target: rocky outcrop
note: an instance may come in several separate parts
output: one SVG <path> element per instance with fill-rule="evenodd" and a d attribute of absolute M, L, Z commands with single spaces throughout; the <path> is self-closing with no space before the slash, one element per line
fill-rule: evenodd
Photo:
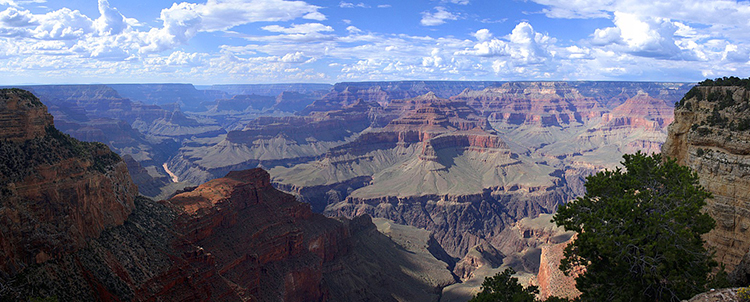
<path fill-rule="evenodd" d="M 486 267 L 484 266 L 495 268 L 501 265 L 503 262 L 504 255 L 490 244 L 485 241 L 469 250 L 465 256 L 461 260 L 457 262 L 453 272 L 463 281 L 471 279 L 475 277 L 474 272 L 481 267 Z"/>
<path fill-rule="evenodd" d="M 750 248 L 750 176 L 750 120 L 747 116 L 750 103 L 747 90 L 739 87 L 697 86 L 687 94 L 675 110 L 675 121 L 669 128 L 669 135 L 662 149 L 663 154 L 677 160 L 680 164 L 688 166 L 698 173 L 701 185 L 713 194 L 713 198 L 708 200 L 705 209 L 716 221 L 716 227 L 705 236 L 706 244 L 716 252 L 716 259 L 731 269 L 738 265 Z"/>
<path fill-rule="evenodd" d="M 254 94 L 258 95 L 275 97 L 284 92 L 297 92 L 306 94 L 321 95 L 325 94 L 331 89 L 332 85 L 328 84 L 295 83 L 280 83 L 278 84 L 234 84 L 212 85 L 211 89 L 225 92 L 231 95 L 249 95 Z"/>
<path fill-rule="evenodd" d="M 98 237 L 105 229 L 122 224 L 133 209 L 133 200 L 138 190 L 131 181 L 124 162 L 103 144 L 80 142 L 58 131 L 54 126 L 45 106 L 33 95 L 25 91 L 14 89 L 0 90 L 0 124 L 4 137 L 0 143 L 0 195 L 3 199 L 0 214 L 0 277 L 14 275 L 29 266 L 57 258 L 82 248 L 89 239 Z"/>
<path fill-rule="evenodd" d="M 484 81 L 472 81 L 468 82 L 446 81 L 399 81 L 395 82 L 345 82 L 335 84 L 329 93 L 314 102 L 300 113 L 307 114 L 310 112 L 335 110 L 353 103 L 360 99 L 369 102 L 376 102 L 385 107 L 393 100 L 408 99 L 429 93 L 433 93 L 442 98 L 448 98 L 457 94 L 466 89 L 481 89 L 492 86 L 498 85 L 502 82 Z"/>
<path fill-rule="evenodd" d="M 190 111 L 202 111 L 206 109 L 202 105 L 209 97 L 201 91 L 196 89 L 192 84 L 109 84 L 106 86 L 115 90 L 121 96 L 130 100 L 147 104 L 159 105 L 176 104 L 183 110 Z"/>
<path fill-rule="evenodd" d="M 218 112 L 231 111 L 236 111 L 241 112 L 249 110 L 261 110 L 271 108 L 275 103 L 275 99 L 269 96 L 251 95 L 235 95 L 231 98 L 227 99 L 218 99 L 212 103 L 208 103 L 212 108 L 208 109 Z"/>
<path fill-rule="evenodd" d="M 217 301 L 357 301 L 371 299 L 397 301 L 436 301 L 442 287 L 455 282 L 446 263 L 438 260 L 421 245 L 399 245 L 379 232 L 368 216 L 339 221 L 311 212 L 309 205 L 297 202 L 294 197 L 272 188 L 268 173 L 260 169 L 235 172 L 179 194 L 159 204 L 141 197 L 136 202 L 136 208 L 126 224 L 106 231 L 77 252 L 26 270 L 13 281 L 14 286 L 3 293 L 6 297 L 55 296 L 62 300 L 111 300 L 116 299 L 142 301 L 165 300 Z"/>
<path fill-rule="evenodd" d="M 47 128 L 52 126 L 52 116 L 47 112 L 47 108 L 32 94 L 27 91 L 19 89 L 3 89 L 2 94 L 3 101 L 0 105 L 0 128 L 4 130 L 0 134 L 0 139 L 15 142 L 22 142 L 46 135 Z"/>
<path fill-rule="evenodd" d="M 349 217 L 366 214 L 429 230 L 451 256 L 460 258 L 471 248 L 485 240 L 499 244 L 499 233 L 516 219 L 553 211 L 559 202 L 565 199 L 565 193 L 549 178 L 525 178 L 533 173 L 549 176 L 553 171 L 544 172 L 516 154 L 511 153 L 508 146 L 492 129 L 484 118 L 460 101 L 442 99 L 431 93 L 413 99 L 393 100 L 382 112 L 398 117 L 382 128 L 372 128 L 350 143 L 330 149 L 323 159 L 289 168 L 279 167 L 271 170 L 276 185 L 300 195 L 303 200 L 312 204 L 314 209 L 325 210 L 329 215 Z"/>
<path fill-rule="evenodd" d="M 551 296 L 563 298 L 573 299 L 582 294 L 577 290 L 575 277 L 579 276 L 575 274 L 570 275 L 566 275 L 559 268 L 562 259 L 564 259 L 564 249 L 575 239 L 574 235 L 570 240 L 559 243 L 555 243 L 545 244 L 541 246 L 540 264 L 538 273 L 535 281 L 539 288 L 539 294 L 541 299 L 546 299 Z"/>
<path fill-rule="evenodd" d="M 358 102 L 343 109 L 329 112 L 318 112 L 309 116 L 261 117 L 249 123 L 241 130 L 230 131 L 225 138 L 201 144 L 198 140 L 182 147 L 178 155 L 169 162 L 168 166 L 179 178 L 194 183 L 200 183 L 223 175 L 232 170 L 239 170 L 261 166 L 269 168 L 281 165 L 292 165 L 311 161 L 324 154 L 331 148 L 341 145 L 356 138 L 358 134 L 371 125 L 380 107 L 376 104 L 362 102 Z"/>
<path fill-rule="evenodd" d="M 498 123 L 510 125 L 535 124 L 543 127 L 568 125 L 572 123 L 583 123 L 590 119 L 600 117 L 605 111 L 594 98 L 583 96 L 578 90 L 563 82 L 531 82 L 521 83 L 511 82 L 495 87 L 490 87 L 479 91 L 467 89 L 451 99 L 464 101 L 470 106 L 476 108 L 493 123 Z"/>

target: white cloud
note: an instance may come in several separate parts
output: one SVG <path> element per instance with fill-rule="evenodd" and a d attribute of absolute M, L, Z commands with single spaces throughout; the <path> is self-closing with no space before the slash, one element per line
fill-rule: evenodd
<path fill-rule="evenodd" d="M 488 29 L 481 29 L 476 32 L 477 33 L 471 34 L 480 42 L 482 42 L 487 41 L 491 39 L 493 35 L 492 34 Z"/>
<path fill-rule="evenodd" d="M 297 18 L 301 18 L 321 21 L 326 19 L 324 15 L 319 12 L 320 7 L 301 1 L 271 0 L 210 0 L 205 4 L 197 4 L 194 8 L 202 20 L 202 24 L 201 30 L 208 31 L 215 31 L 226 30 L 236 26 L 256 22 L 266 22 L 289 21 Z"/>
<path fill-rule="evenodd" d="M 422 18 L 420 23 L 425 26 L 435 26 L 440 25 L 446 23 L 446 20 L 457 20 L 459 16 L 450 12 L 444 7 L 439 6 L 435 8 L 435 12 L 432 13 L 428 12 L 422 12 Z"/>
<path fill-rule="evenodd" d="M 116 8 L 112 8 L 107 0 L 98 0 L 98 9 L 101 16 L 94 21 L 94 28 L 96 28 L 100 35 L 114 35 L 122 33 L 128 26 L 126 19 Z"/>
<path fill-rule="evenodd" d="M 443 2 L 446 2 L 455 4 L 464 5 L 468 5 L 470 1 L 468 0 L 443 0 Z"/>
<path fill-rule="evenodd" d="M 0 12 L 0 22 L 3 27 L 25 27 L 37 25 L 30 11 L 26 10 L 20 11 L 14 7 L 9 7 L 4 11 Z"/>
<path fill-rule="evenodd" d="M 393 7 L 389 4 L 381 4 L 383 5 L 378 5 L 377 8 L 388 8 Z"/>
<path fill-rule="evenodd" d="M 620 29 L 617 27 L 608 27 L 603 29 L 596 29 L 593 35 L 592 41 L 591 42 L 595 45 L 607 45 L 615 43 L 623 43 Z"/>
<path fill-rule="evenodd" d="M 342 2 L 339 3 L 339 7 L 344 8 L 354 8 L 356 7 L 361 8 L 369 8 L 370 6 L 364 3 L 359 2 L 361 3 L 356 4 L 342 1 Z"/>
<path fill-rule="evenodd" d="M 515 61 L 515 64 L 534 64 L 543 62 L 553 55 L 547 49 L 555 43 L 555 39 L 541 33 L 536 32 L 530 24 L 526 22 L 521 22 L 512 30 L 511 34 L 505 37 L 504 40 L 492 38 L 493 35 L 486 29 L 482 29 L 473 34 L 477 38 L 478 42 L 473 47 L 473 49 L 466 49 L 456 52 L 457 55 L 466 55 L 487 57 L 500 56 L 508 56 Z"/>
<path fill-rule="evenodd" d="M 170 8 L 161 10 L 160 18 L 163 23 L 163 28 L 152 28 L 145 36 L 146 45 L 139 50 L 143 53 L 152 53 L 170 49 L 177 46 L 186 44 L 188 40 L 195 36 L 202 25 L 202 17 L 198 10 L 197 4 L 183 3 L 178 4 L 174 3 Z"/>
<path fill-rule="evenodd" d="M 276 25 L 271 25 L 262 27 L 262 29 L 268 31 L 272 32 L 276 32 L 290 34 L 305 34 L 321 32 L 330 32 L 335 30 L 332 27 L 324 25 L 320 23 L 306 23 L 304 24 L 292 24 L 291 27 L 284 27 Z"/>
<path fill-rule="evenodd" d="M 596 29 L 592 38 L 592 44 L 602 46 L 614 44 L 620 44 L 624 46 L 621 50 L 638 56 L 651 57 L 663 59 L 671 59 L 694 60 L 698 58 L 696 51 L 695 43 L 677 36 L 678 31 L 689 35 L 693 31 L 689 26 L 662 18 L 646 17 L 628 13 L 614 12 L 614 22 L 615 26 L 602 29 Z M 620 49 L 616 45 L 613 49 Z"/>
<path fill-rule="evenodd" d="M 349 26 L 345 29 L 351 34 L 357 34 L 362 33 L 362 30 L 354 26 Z"/>
<path fill-rule="evenodd" d="M 42 15 L 35 16 L 39 23 L 38 27 L 34 29 L 33 36 L 38 39 L 63 40 L 71 40 L 83 37 L 85 35 L 94 31 L 92 20 L 77 10 L 71 10 L 67 8 L 64 8 Z"/>
<path fill-rule="evenodd" d="M 746 48 L 740 48 L 739 46 L 731 44 L 726 45 L 726 46 L 722 56 L 722 60 L 731 62 L 742 63 L 747 63 L 750 59 L 750 51 Z"/>

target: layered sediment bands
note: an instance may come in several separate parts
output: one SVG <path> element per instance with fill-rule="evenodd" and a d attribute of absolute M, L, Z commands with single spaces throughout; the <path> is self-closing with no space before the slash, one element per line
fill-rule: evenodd
<path fill-rule="evenodd" d="M 581 294 L 577 289 L 575 285 L 575 274 L 565 275 L 559 268 L 562 259 L 564 259 L 564 250 L 575 238 L 575 236 L 568 241 L 560 243 L 553 243 L 541 245 L 540 266 L 535 283 L 539 286 L 539 294 L 542 299 L 546 299 L 551 296 L 563 298 L 573 299 L 577 297 Z"/>
<path fill-rule="evenodd" d="M 512 154 L 503 140 L 496 135 L 485 119 L 480 116 L 463 102 L 438 98 L 435 94 L 430 93 L 413 99 L 392 101 L 383 112 L 402 112 L 401 116 L 382 128 L 368 130 L 352 142 L 329 150 L 323 159 L 289 168 L 279 167 L 272 170 L 275 185 L 300 195 L 317 209 L 325 208 L 328 215 L 351 217 L 365 213 L 375 217 L 387 218 L 399 223 L 426 229 L 433 232 L 435 238 L 452 257 L 460 257 L 483 240 L 491 241 L 509 224 L 522 217 L 550 212 L 567 196 L 550 175 L 554 171 L 548 167 L 537 166 L 516 154 Z"/>
<path fill-rule="evenodd" d="M 330 149 L 353 140 L 358 134 L 371 125 L 380 107 L 375 104 L 360 101 L 344 109 L 324 113 L 320 112 L 308 116 L 270 117 L 259 118 L 250 123 L 242 130 L 230 131 L 224 139 L 213 140 L 201 145 L 199 140 L 182 147 L 178 155 L 169 162 L 168 166 L 179 178 L 195 183 L 200 183 L 220 176 L 232 170 L 239 170 L 261 166 L 270 168 L 280 165 L 288 166 L 311 161 L 322 155 Z"/>
<path fill-rule="evenodd" d="M 2 204 L 0 211 L 0 268 L 6 277 L 22 270 L 27 266 L 44 262 L 82 248 L 88 239 L 96 238 L 104 229 L 122 224 L 133 209 L 133 200 L 138 190 L 131 180 L 124 162 L 104 145 L 97 143 L 84 143 L 71 138 L 55 129 L 46 107 L 33 95 L 25 91 L 14 89 L 2 89 L 0 93 L 0 124 L 6 136 L 0 144 L 0 193 Z"/>
<path fill-rule="evenodd" d="M 359 82 L 355 83 L 349 82 L 339 83 L 335 84 L 329 93 L 314 102 L 306 108 L 300 113 L 305 114 L 310 112 L 335 110 L 361 99 L 367 102 L 374 102 L 378 103 L 382 106 L 386 106 L 393 100 L 408 99 L 423 95 L 431 92 L 442 98 L 448 98 L 457 94 L 466 89 L 480 89 L 501 84 L 501 82 L 483 81 L 460 82 L 452 81 L 401 81 L 399 82 Z"/>
<path fill-rule="evenodd" d="M 587 120 L 601 116 L 606 109 L 601 107 L 594 98 L 584 96 L 576 89 L 563 82 L 533 82 L 529 83 L 506 83 L 501 86 L 487 88 L 481 91 L 467 90 L 451 98 L 464 101 L 470 106 L 477 109 L 482 115 L 487 117 L 493 123 L 497 122 L 511 125 L 532 124 L 543 126 L 560 126 L 575 123 L 583 123 Z"/>
<path fill-rule="evenodd" d="M 46 128 L 52 125 L 52 116 L 47 112 L 47 108 L 34 96 L 28 91 L 17 89 L 6 89 L 2 91 L 2 103 L 0 103 L 0 127 L 4 130 L 0 134 L 0 139 L 16 142 L 24 141 L 43 136 L 46 134 Z"/>
<path fill-rule="evenodd" d="M 396 301 L 436 301 L 443 286 L 455 282 L 445 262 L 436 259 L 434 255 L 446 255 L 438 245 L 429 243 L 429 236 L 409 237 L 415 240 L 423 240 L 428 244 L 400 245 L 377 231 L 369 216 L 357 217 L 352 220 L 334 220 L 312 212 L 308 204 L 297 202 L 294 197 L 272 188 L 268 173 L 260 169 L 233 172 L 159 203 L 140 197 L 136 198 L 135 209 L 124 225 L 107 229 L 80 249 L 26 269 L 11 278 L 2 292 L 3 298 L 24 299 L 30 297 L 56 297 L 61 300 L 206 301 L 354 301 L 370 299 Z"/>
<path fill-rule="evenodd" d="M 705 236 L 708 245 L 716 251 L 716 259 L 731 269 L 738 265 L 750 248 L 750 173 L 750 133 L 747 129 L 749 104 L 746 90 L 738 87 L 707 87 L 699 86 L 693 89 L 701 93 L 691 92 L 675 111 L 675 121 L 669 128 L 669 136 L 661 151 L 667 156 L 676 159 L 679 163 L 690 167 L 698 173 L 701 185 L 713 194 L 713 198 L 707 201 L 706 211 L 716 220 L 716 227 Z"/>
<path fill-rule="evenodd" d="M 213 180 L 198 187 L 194 190 L 176 195 L 168 201 L 183 212 L 176 220 L 175 227 L 191 244 L 201 247 L 210 257 L 212 264 L 229 283 L 237 286 L 248 295 L 260 300 L 279 299 L 290 301 L 302 301 L 319 300 L 327 296 L 326 290 L 321 285 L 323 274 L 322 264 L 346 253 L 351 249 L 351 243 L 346 241 L 349 235 L 343 224 L 312 213 L 308 205 L 297 202 L 294 197 L 275 190 L 270 184 L 269 174 L 260 169 L 228 173 L 226 177 Z"/>

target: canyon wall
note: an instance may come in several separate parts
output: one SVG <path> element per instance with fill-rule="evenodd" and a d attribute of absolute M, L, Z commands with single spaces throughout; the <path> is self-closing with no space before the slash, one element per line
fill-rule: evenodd
<path fill-rule="evenodd" d="M 727 266 L 730 271 L 739 264 L 750 249 L 750 165 L 750 111 L 749 91 L 744 88 L 732 86 L 697 86 L 687 94 L 675 110 L 675 121 L 669 128 L 669 136 L 662 149 L 663 154 L 677 160 L 679 164 L 688 166 L 697 172 L 702 186 L 713 194 L 705 209 L 716 221 L 716 227 L 705 236 L 708 246 L 716 252 L 716 259 Z"/>

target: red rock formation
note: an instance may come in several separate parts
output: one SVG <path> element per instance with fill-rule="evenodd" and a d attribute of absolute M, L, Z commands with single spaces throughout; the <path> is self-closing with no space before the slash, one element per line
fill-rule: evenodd
<path fill-rule="evenodd" d="M 538 284 L 540 298 L 544 300 L 551 296 L 573 299 L 577 297 L 581 294 L 575 286 L 575 282 L 576 274 L 566 275 L 559 269 L 560 262 L 564 257 L 563 252 L 566 246 L 572 242 L 577 237 L 573 236 L 569 241 L 550 245 L 541 245 L 540 265 L 536 280 Z"/>
<path fill-rule="evenodd" d="M 24 141 L 43 136 L 47 133 L 45 128 L 52 125 L 52 116 L 47 113 L 47 108 L 35 97 L 30 93 L 26 91 L 18 89 L 4 90 L 2 95 L 3 101 L 0 105 L 0 129 L 4 129 L 0 135 L 0 139 L 5 139 L 16 142 Z"/>
<path fill-rule="evenodd" d="M 483 116 L 487 116 L 490 122 L 501 122 L 509 125 L 532 124 L 544 126 L 565 125 L 576 122 L 580 123 L 593 118 L 601 116 L 604 110 L 594 98 L 584 96 L 575 88 L 563 82 L 528 82 L 524 83 L 507 83 L 497 87 L 490 87 L 480 91 L 466 90 L 460 94 L 453 97 L 451 99 L 463 101 L 480 112 Z"/>
<path fill-rule="evenodd" d="M 652 131 L 660 131 L 674 121 L 673 111 L 673 107 L 669 105 L 663 100 L 654 98 L 645 93 L 640 93 L 634 97 L 629 99 L 609 113 L 604 114 L 602 118 L 602 123 L 610 127 L 620 127 L 641 128 Z"/>
<path fill-rule="evenodd" d="M 133 200 L 138 191 L 128 175 L 125 163 L 105 146 L 101 144 L 79 142 L 59 132 L 52 124 L 52 116 L 48 114 L 44 105 L 30 93 L 20 90 L 0 90 L 0 121 L 5 142 L 0 144 L 2 159 L 0 175 L 3 206 L 0 210 L 0 270 L 12 274 L 31 264 L 44 262 L 82 248 L 88 239 L 97 238 L 104 229 L 122 224 L 133 209 Z"/>

